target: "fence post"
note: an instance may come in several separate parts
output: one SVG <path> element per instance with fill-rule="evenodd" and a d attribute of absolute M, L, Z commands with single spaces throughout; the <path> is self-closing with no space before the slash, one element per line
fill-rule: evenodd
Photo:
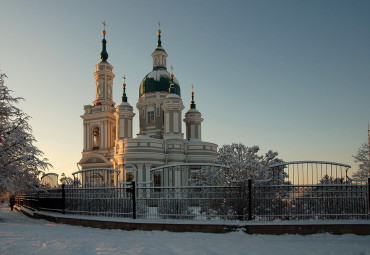
<path fill-rule="evenodd" d="M 132 184 L 131 190 L 130 190 L 132 194 L 132 203 L 133 209 L 132 207 L 133 211 L 133 219 L 136 219 L 136 192 L 135 187 L 136 189 L 135 182 L 136 181 L 132 181 L 131 186 Z"/>
<path fill-rule="evenodd" d="M 40 196 L 40 192 L 37 192 L 37 197 L 36 208 L 35 208 L 38 212 L 39 210 Z"/>
<path fill-rule="evenodd" d="M 252 181 L 250 177 L 248 180 L 248 219 L 249 221 L 252 220 Z"/>
<path fill-rule="evenodd" d="M 65 184 L 62 184 L 62 213 L 65 214 Z"/>

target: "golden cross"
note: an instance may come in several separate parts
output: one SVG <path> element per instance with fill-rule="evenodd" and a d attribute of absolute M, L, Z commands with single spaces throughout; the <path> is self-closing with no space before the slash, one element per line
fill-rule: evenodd
<path fill-rule="evenodd" d="M 160 31 L 160 25 L 161 27 L 160 22 L 160 21 L 158 21 L 158 26 Z"/>
<path fill-rule="evenodd" d="M 193 93 L 194 86 L 192 83 L 192 91 Z"/>
<path fill-rule="evenodd" d="M 124 79 L 124 84 L 126 79 L 125 75 L 121 77 Z"/>
<path fill-rule="evenodd" d="M 173 73 L 173 65 L 171 65 L 171 73 Z"/>
<path fill-rule="evenodd" d="M 106 26 L 107 26 L 105 22 L 105 20 L 102 22 L 100 23 L 102 23 L 104 27 L 104 31 Z"/>

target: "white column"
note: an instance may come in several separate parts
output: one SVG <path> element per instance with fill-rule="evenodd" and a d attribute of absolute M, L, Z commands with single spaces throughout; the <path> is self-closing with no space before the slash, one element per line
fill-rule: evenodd
<path fill-rule="evenodd" d="M 151 168 L 151 164 L 146 164 L 146 177 L 144 181 L 146 182 L 150 182 L 152 177 L 151 176 L 151 171 L 150 173 Z M 146 184 L 145 186 L 150 187 L 150 184 Z"/>
<path fill-rule="evenodd" d="M 167 112 L 165 114 L 165 133 L 169 133 L 170 131 L 170 114 L 171 113 Z"/>
<path fill-rule="evenodd" d="M 128 138 L 132 138 L 132 121 L 130 118 L 128 121 Z"/>
<path fill-rule="evenodd" d="M 142 164 L 138 164 L 137 167 L 136 178 L 136 182 L 142 182 L 143 174 L 142 174 L 144 170 L 144 165 Z"/>
<path fill-rule="evenodd" d="M 178 112 L 173 112 L 173 132 L 175 133 L 179 133 L 179 116 Z"/>

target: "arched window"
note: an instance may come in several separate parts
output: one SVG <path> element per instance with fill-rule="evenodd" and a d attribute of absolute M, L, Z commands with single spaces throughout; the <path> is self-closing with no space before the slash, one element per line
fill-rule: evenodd
<path fill-rule="evenodd" d="M 95 126 L 92 130 L 92 148 L 93 150 L 97 150 L 99 149 L 100 141 L 100 134 L 99 127 Z"/>
<path fill-rule="evenodd" d="M 155 122 L 154 115 L 154 111 L 149 111 L 147 112 L 148 116 L 147 115 L 148 119 L 147 117 L 147 123 L 149 124 L 153 124 Z"/>
<path fill-rule="evenodd" d="M 157 188 L 153 190 L 156 192 L 160 192 L 162 190 L 156 187 L 161 187 L 161 175 L 159 173 L 155 173 L 154 176 L 154 187 L 155 187 Z"/>
<path fill-rule="evenodd" d="M 155 173 L 154 176 L 154 187 L 160 187 L 161 185 L 161 175 L 159 173 Z"/>
<path fill-rule="evenodd" d="M 130 182 L 134 180 L 134 174 L 131 172 L 127 172 L 126 175 L 126 182 Z"/>
<path fill-rule="evenodd" d="M 114 126 L 112 130 L 113 140 L 113 145 L 116 139 L 116 126 Z"/>
<path fill-rule="evenodd" d="M 94 186 L 100 186 L 104 184 L 103 180 L 103 176 L 101 174 L 97 173 L 92 173 L 89 177 L 89 185 Z"/>

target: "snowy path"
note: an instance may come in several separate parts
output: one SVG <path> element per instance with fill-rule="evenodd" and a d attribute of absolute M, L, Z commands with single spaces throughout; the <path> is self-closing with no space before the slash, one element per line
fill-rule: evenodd
<path fill-rule="evenodd" d="M 337 236 L 326 234 L 320 234 L 307 236 L 289 235 L 276 236 L 268 235 L 248 235 L 241 232 L 222 234 L 190 233 L 174 233 L 163 231 L 138 231 L 106 230 L 56 224 L 41 220 L 31 219 L 16 211 L 10 212 L 10 208 L 5 205 L 0 205 L 0 242 L 0 255 L 15 254 L 123 254 L 146 254 L 150 255 L 185 254 L 270 254 L 276 255 L 281 254 L 287 255 L 292 254 L 341 254 L 370 255 L 370 236 L 343 235 Z"/>

